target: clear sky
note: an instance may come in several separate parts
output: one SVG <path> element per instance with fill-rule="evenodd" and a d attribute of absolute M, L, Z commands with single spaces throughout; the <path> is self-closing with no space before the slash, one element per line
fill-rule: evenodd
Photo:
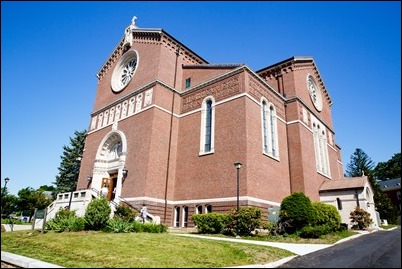
<path fill-rule="evenodd" d="M 401 1 L 355 2 L 346 1 L 332 2 L 265 2 L 257 1 L 193 2 L 189 1 L 169 2 L 106 1 L 82 2 L 23 2 L 1 1 L 1 186 L 4 186 L 4 178 L 9 176 L 8 190 L 13 194 L 26 187 L 37 188 L 42 185 L 51 185 L 58 173 L 64 144 L 69 146 L 69 137 L 74 137 L 74 131 L 88 129 L 97 86 L 96 74 L 122 37 L 133 16 L 138 16 L 136 24 L 141 28 L 161 28 L 210 63 L 244 63 L 255 71 L 294 56 L 313 56 L 333 103 L 332 110 L 336 143 L 342 148 L 342 160 L 345 168 L 356 148 L 362 148 L 375 163 L 386 161 L 401 150 Z"/>

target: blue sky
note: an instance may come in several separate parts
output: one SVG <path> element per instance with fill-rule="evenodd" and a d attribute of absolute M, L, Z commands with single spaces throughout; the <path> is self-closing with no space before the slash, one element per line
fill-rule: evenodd
<path fill-rule="evenodd" d="M 88 128 L 97 86 L 96 74 L 119 41 L 134 15 L 138 17 L 137 24 L 140 28 L 161 28 L 181 42 L 210 63 L 245 63 L 255 71 L 294 56 L 313 56 L 333 103 L 332 110 L 336 142 L 342 149 L 342 160 L 345 168 L 356 148 L 362 148 L 375 163 L 386 161 L 401 149 L 401 1 L 335 2 L 266 2 L 256 1 L 194 2 L 190 1 L 168 2 L 106 1 L 96 2 L 23 2 L 1 1 L 1 186 L 4 186 L 4 178 L 9 176 L 8 190 L 13 194 L 26 187 L 37 188 L 42 185 L 51 185 L 55 180 L 63 151 L 63 145 L 69 145 L 69 137 L 73 137 L 75 129 L 81 131 Z"/>

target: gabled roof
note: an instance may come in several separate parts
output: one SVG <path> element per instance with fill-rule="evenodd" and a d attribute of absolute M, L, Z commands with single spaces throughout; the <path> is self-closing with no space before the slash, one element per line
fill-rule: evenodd
<path fill-rule="evenodd" d="M 347 178 L 336 180 L 327 180 L 323 182 L 319 189 L 319 192 L 324 191 L 336 190 L 345 189 L 351 189 L 364 188 L 368 181 L 367 175 L 363 177 L 359 177 Z"/>
<path fill-rule="evenodd" d="M 255 72 L 261 76 L 263 76 L 269 74 L 276 73 L 281 70 L 289 67 L 294 68 L 308 64 L 312 64 L 317 74 L 318 83 L 322 86 L 323 93 L 328 101 L 330 106 L 333 104 L 331 97 L 330 97 L 322 78 L 317 66 L 314 60 L 311 56 L 294 56 L 292 57 L 272 65 L 268 66 L 257 71 Z"/>

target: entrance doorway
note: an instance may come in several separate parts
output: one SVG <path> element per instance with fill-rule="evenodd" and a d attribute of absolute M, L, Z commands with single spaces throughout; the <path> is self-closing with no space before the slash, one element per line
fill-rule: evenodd
<path fill-rule="evenodd" d="M 117 173 L 113 174 L 111 174 L 109 178 L 103 178 L 102 183 L 102 195 L 105 195 L 108 201 L 113 200 L 114 200 L 116 194 L 117 178 Z M 103 191 L 106 187 L 107 189 L 107 193 L 103 193 Z"/>

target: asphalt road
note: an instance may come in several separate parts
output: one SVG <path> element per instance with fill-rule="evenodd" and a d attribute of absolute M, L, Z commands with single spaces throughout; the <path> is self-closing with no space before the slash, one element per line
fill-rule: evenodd
<path fill-rule="evenodd" d="M 401 229 L 399 226 L 398 228 L 390 231 L 377 231 L 327 248 L 305 255 L 297 257 L 288 262 L 276 268 L 401 268 Z"/>

